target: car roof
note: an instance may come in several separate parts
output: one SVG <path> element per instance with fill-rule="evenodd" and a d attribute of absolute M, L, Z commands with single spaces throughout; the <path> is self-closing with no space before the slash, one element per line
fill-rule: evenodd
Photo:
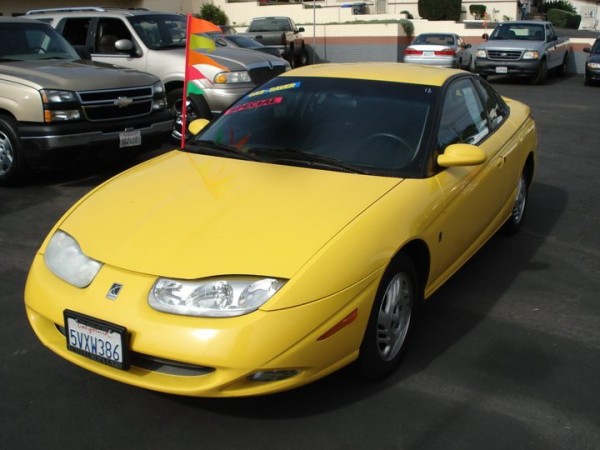
<path fill-rule="evenodd" d="M 433 66 L 423 66 L 415 64 L 410 64 L 386 62 L 368 62 L 364 63 L 328 63 L 305 66 L 285 73 L 279 76 L 282 78 L 290 76 L 317 77 L 360 79 L 425 85 L 441 87 L 450 78 L 456 75 L 467 73 L 463 71 Z"/>
<path fill-rule="evenodd" d="M 181 14 L 166 12 L 156 11 L 145 9 L 112 8 L 98 7 L 91 7 L 67 8 L 56 8 L 31 10 L 26 13 L 26 16 L 33 18 L 46 15 L 55 16 L 74 16 L 89 15 L 94 16 L 100 14 L 110 17 L 110 16 L 121 17 L 126 16 L 130 17 L 134 16 L 153 15 L 179 15 Z"/>

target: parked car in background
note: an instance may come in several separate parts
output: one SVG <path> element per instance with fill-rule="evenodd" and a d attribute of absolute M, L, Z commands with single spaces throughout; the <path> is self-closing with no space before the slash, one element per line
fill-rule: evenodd
<path fill-rule="evenodd" d="M 212 33 L 206 33 L 215 41 L 216 45 L 223 47 L 238 48 L 244 48 L 267 53 L 278 57 L 283 58 L 283 51 L 281 47 L 275 46 L 266 46 L 252 38 L 236 34 L 217 34 L 210 32 Z"/>
<path fill-rule="evenodd" d="M 252 19 L 245 33 L 237 33 L 240 35 L 253 38 L 266 46 L 275 46 L 281 49 L 284 58 L 289 62 L 292 67 L 299 67 L 308 64 L 309 60 L 309 55 L 303 37 L 304 27 L 298 27 L 291 18 L 282 16 L 277 16 L 273 17 L 257 17 Z"/>
<path fill-rule="evenodd" d="M 471 44 L 466 44 L 462 38 L 458 35 L 453 33 L 424 33 L 417 36 L 412 42 L 404 51 L 403 62 L 408 63 L 430 65 L 470 70 L 472 63 Z"/>
<path fill-rule="evenodd" d="M 582 50 L 588 54 L 585 65 L 584 77 L 584 81 L 587 86 L 600 81 L 600 38 L 597 38 L 591 47 L 587 47 Z"/>
<path fill-rule="evenodd" d="M 566 37 L 559 37 L 551 22 L 535 21 L 511 21 L 498 24 L 489 37 L 485 33 L 483 37 L 487 40 L 477 48 L 475 62 L 475 71 L 483 77 L 491 75 L 504 75 L 529 78 L 533 84 L 540 84 L 544 83 L 550 70 L 554 70 L 561 76 L 566 75 L 570 45 L 570 39 Z"/>
<path fill-rule="evenodd" d="M 66 160 L 70 163 L 103 154 L 120 155 L 156 146 L 169 136 L 173 126 L 173 114 L 168 110 L 164 86 L 157 76 L 144 72 L 81 59 L 72 46 L 48 24 L 25 18 L 0 17 L 0 184 L 14 184 L 20 182 L 29 169 L 61 166 Z"/>
<path fill-rule="evenodd" d="M 187 21 L 184 15 L 156 11 L 93 7 L 71 8 L 29 11 L 29 17 L 48 22 L 62 34 L 71 44 L 85 46 L 93 60 L 143 70 L 157 75 L 165 84 L 169 105 L 176 114 L 173 139 L 178 142 L 181 137 L 182 111 L 184 91 L 186 34 Z M 190 94 L 186 103 L 188 123 L 194 118 L 211 118 L 254 87 L 291 68 L 287 62 L 272 55 L 240 48 L 218 47 L 208 55 L 215 63 L 202 65 L 203 78 L 194 80 L 194 93 Z"/>
<path fill-rule="evenodd" d="M 466 71 L 395 63 L 321 64 L 290 71 L 251 91 L 212 122 L 200 118 L 191 128 L 206 126 L 182 149 L 163 154 L 113 178 L 84 197 L 52 228 L 35 256 L 25 287 L 26 314 L 39 340 L 63 358 L 100 375 L 135 386 L 180 395 L 215 397 L 248 396 L 277 392 L 307 384 L 352 363 L 359 374 L 373 380 L 390 374 L 401 361 L 422 300 L 428 298 L 500 229 L 513 234 L 522 225 L 534 172 L 537 135 L 529 106 L 502 97 L 483 79 Z"/>

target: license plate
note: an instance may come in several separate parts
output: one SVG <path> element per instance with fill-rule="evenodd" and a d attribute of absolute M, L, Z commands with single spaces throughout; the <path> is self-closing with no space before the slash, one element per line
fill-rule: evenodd
<path fill-rule="evenodd" d="M 133 131 L 128 131 L 119 133 L 120 144 L 120 148 L 136 146 L 141 145 L 141 134 L 139 130 L 135 130 Z"/>
<path fill-rule="evenodd" d="M 496 67 L 496 73 L 501 74 L 507 74 L 508 72 L 508 68 L 503 66 L 500 66 Z"/>
<path fill-rule="evenodd" d="M 123 370 L 127 370 L 129 366 L 128 337 L 126 328 L 121 326 L 80 314 L 66 309 L 64 312 L 67 346 L 68 350 L 98 362 Z"/>
<path fill-rule="evenodd" d="M 435 54 L 435 52 L 431 51 L 424 51 L 423 54 L 423 56 L 428 57 L 433 57 Z"/>

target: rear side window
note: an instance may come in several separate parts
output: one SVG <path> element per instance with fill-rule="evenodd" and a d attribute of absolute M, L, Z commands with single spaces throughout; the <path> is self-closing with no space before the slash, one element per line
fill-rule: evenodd
<path fill-rule="evenodd" d="M 86 45 L 87 38 L 92 18 L 70 18 L 63 21 L 62 32 L 63 37 L 73 45 L 77 45 L 82 46 Z"/>

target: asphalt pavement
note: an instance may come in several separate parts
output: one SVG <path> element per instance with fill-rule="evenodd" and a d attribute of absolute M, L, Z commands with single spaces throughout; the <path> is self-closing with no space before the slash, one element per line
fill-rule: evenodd
<path fill-rule="evenodd" d="M 43 174 L 19 188 L 0 188 L 0 399 L 0 449 L 76 448 L 81 449 L 188 449 L 478 449 L 594 449 L 600 447 L 600 131 L 600 87 L 585 87 L 581 75 L 562 79 L 550 78 L 544 86 L 533 86 L 518 80 L 491 78 L 492 83 L 502 94 L 530 104 L 539 129 L 538 164 L 524 228 L 516 237 L 496 236 L 426 304 L 401 367 L 385 381 L 372 384 L 357 381 L 347 369 L 301 389 L 265 397 L 234 399 L 196 399 L 159 394 L 108 380 L 72 365 L 51 353 L 35 338 L 24 313 L 23 292 L 28 270 L 35 252 L 54 223 L 82 195 L 116 172 L 157 152 L 146 154 L 135 161 Z M 157 153 L 169 150 L 170 144 L 165 144 Z"/>

